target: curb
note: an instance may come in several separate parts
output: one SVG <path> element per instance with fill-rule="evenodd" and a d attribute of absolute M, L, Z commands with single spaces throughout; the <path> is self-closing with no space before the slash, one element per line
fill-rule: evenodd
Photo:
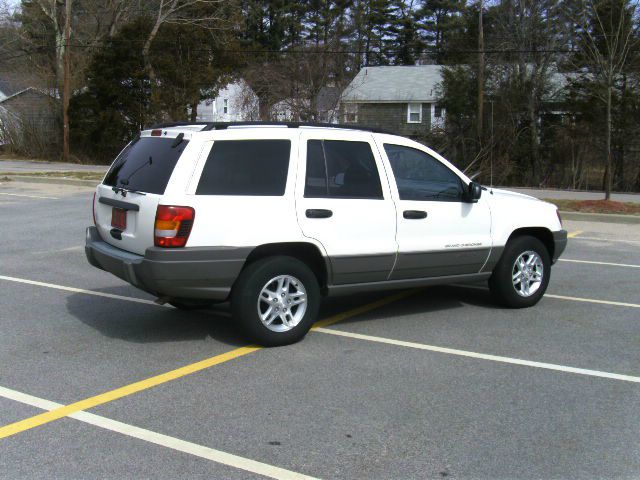
<path fill-rule="evenodd" d="M 565 211 L 560 211 L 563 220 L 587 221 L 596 222 L 630 224 L 640 224 L 640 216 L 632 215 L 610 214 L 588 213 Z"/>
<path fill-rule="evenodd" d="M 0 179 L 7 178 L 12 181 L 27 183 L 52 184 L 96 187 L 100 182 L 100 180 L 88 180 L 57 177 L 43 177 L 37 176 L 15 175 L 6 175 L 0 174 Z"/>

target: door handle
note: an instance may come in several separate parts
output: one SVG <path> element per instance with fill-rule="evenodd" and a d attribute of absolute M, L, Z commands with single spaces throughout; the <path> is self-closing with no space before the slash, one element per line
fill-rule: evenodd
<path fill-rule="evenodd" d="M 418 210 L 405 210 L 403 213 L 403 217 L 406 219 L 423 219 L 427 217 L 427 212 Z"/>
<path fill-rule="evenodd" d="M 306 217 L 311 218 L 330 218 L 333 214 L 334 213 L 330 210 L 326 209 L 307 209 L 305 213 L 306 213 Z"/>

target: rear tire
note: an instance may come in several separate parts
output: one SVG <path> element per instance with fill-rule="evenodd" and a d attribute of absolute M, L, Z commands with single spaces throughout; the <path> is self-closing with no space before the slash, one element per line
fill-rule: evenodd
<path fill-rule="evenodd" d="M 249 265 L 242 271 L 233 287 L 231 295 L 231 307 L 233 318 L 237 321 L 248 338 L 262 346 L 282 346 L 297 342 L 303 338 L 317 319 L 320 302 L 320 290 L 316 276 L 306 264 L 295 258 L 286 256 L 274 256 L 259 260 Z"/>
<path fill-rule="evenodd" d="M 489 281 L 489 289 L 495 301 L 510 308 L 526 308 L 534 305 L 543 297 L 549 282 L 551 265 L 549 252 L 543 243 L 537 238 L 530 236 L 518 236 L 508 241 L 501 258 L 494 269 Z"/>

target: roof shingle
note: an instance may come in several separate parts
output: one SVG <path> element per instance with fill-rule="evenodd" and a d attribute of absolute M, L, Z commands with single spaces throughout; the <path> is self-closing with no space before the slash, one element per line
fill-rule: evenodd
<path fill-rule="evenodd" d="M 417 65 L 413 66 L 389 66 L 363 67 L 342 94 L 341 101 L 346 102 L 425 102 L 429 103 L 437 100 L 437 86 L 441 81 L 441 65 Z"/>

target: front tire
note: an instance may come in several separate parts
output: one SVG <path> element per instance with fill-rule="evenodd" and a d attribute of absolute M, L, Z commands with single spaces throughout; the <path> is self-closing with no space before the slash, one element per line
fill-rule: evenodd
<path fill-rule="evenodd" d="M 282 346 L 297 342 L 303 338 L 317 319 L 320 302 L 320 289 L 315 275 L 307 265 L 296 258 L 284 256 L 275 256 L 262 259 L 251 264 L 242 271 L 233 288 L 231 296 L 231 307 L 233 317 L 240 325 L 247 337 L 263 346 Z"/>
<path fill-rule="evenodd" d="M 492 295 L 498 303 L 511 308 L 525 308 L 535 305 L 543 296 L 549 284 L 551 263 L 549 253 L 543 243 L 537 238 L 530 236 L 518 236 L 509 241 L 501 258 L 495 268 L 489 280 L 489 287 Z"/>

